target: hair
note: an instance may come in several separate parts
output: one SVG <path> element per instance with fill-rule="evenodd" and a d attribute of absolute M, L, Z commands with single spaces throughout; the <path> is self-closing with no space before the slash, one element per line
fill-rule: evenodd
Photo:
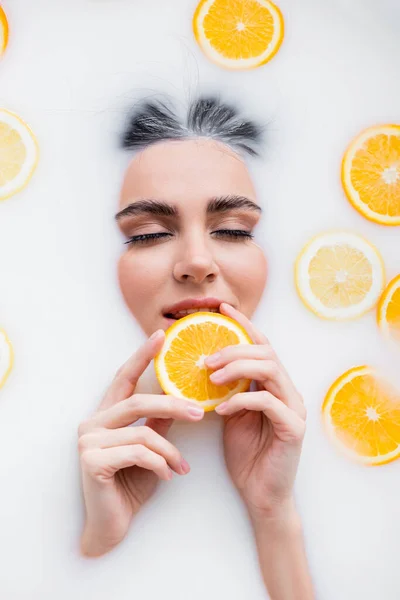
<path fill-rule="evenodd" d="M 167 100 L 143 100 L 134 108 L 129 117 L 124 131 L 121 137 L 121 144 L 124 149 L 137 149 L 141 150 L 155 143 L 170 140 L 179 140 L 192 139 L 198 137 L 208 137 L 222 142 L 240 154 L 259 156 L 263 138 L 263 127 L 254 121 L 244 118 L 234 106 L 221 101 L 217 96 L 208 96 L 198 98 L 189 104 L 186 115 L 182 118 L 178 115 L 171 102 Z"/>

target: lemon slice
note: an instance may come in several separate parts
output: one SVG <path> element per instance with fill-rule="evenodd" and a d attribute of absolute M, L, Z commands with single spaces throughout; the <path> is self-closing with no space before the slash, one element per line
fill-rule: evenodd
<path fill-rule="evenodd" d="M 377 249 L 361 236 L 348 232 L 333 232 L 322 234 L 310 241 L 302 251 L 297 259 L 295 267 L 295 278 L 298 294 L 308 308 L 322 318 L 340 320 L 356 318 L 368 311 L 376 304 L 382 292 L 384 286 L 385 274 L 383 261 Z"/>
<path fill-rule="evenodd" d="M 11 343 L 8 338 L 4 331 L 0 330 L 0 388 L 3 386 L 8 376 L 12 369 L 13 363 L 13 351 Z"/>
<path fill-rule="evenodd" d="M 229 69 L 248 69 L 257 67 L 266 63 L 276 54 L 280 47 L 284 36 L 284 23 L 282 15 L 277 6 L 268 0 L 202 0 L 199 4 L 193 18 L 193 26 L 195 38 L 206 56 L 219 65 Z"/>
<path fill-rule="evenodd" d="M 208 312 L 196 312 L 176 321 L 166 332 L 166 338 L 162 349 L 156 357 L 154 362 L 156 375 L 161 387 L 165 393 L 182 398 L 196 401 L 207 411 L 213 410 L 216 406 L 237 393 L 245 391 L 250 387 L 250 380 L 240 380 L 224 385 L 215 385 L 210 381 L 209 376 L 213 371 L 204 364 L 205 358 L 229 345 L 242 344 L 252 344 L 251 340 L 244 328 L 232 319 L 218 313 Z"/>
<path fill-rule="evenodd" d="M 378 309 L 377 313 L 378 323 L 382 331 L 389 337 L 391 337 L 398 342 L 400 342 L 400 274 L 389 283 L 378 304 Z"/>
<path fill-rule="evenodd" d="M 350 458 L 367 465 L 381 465 L 397 459 L 400 455 L 400 392 L 391 387 L 377 376 L 372 368 L 365 366 L 361 366 L 349 370 L 336 380 L 328 392 L 322 407 L 322 413 L 325 426 L 329 436 Z"/>
<path fill-rule="evenodd" d="M 34 136 L 29 128 L 16 114 L 4 109 L 0 109 L 0 200 L 6 199 L 24 188 L 30 179 L 35 169 L 38 159 L 38 147 Z"/>
<path fill-rule="evenodd" d="M 385 225 L 400 225 L 400 124 L 371 127 L 360 134 L 350 145 L 346 152 L 342 162 L 342 183 L 347 196 L 352 205 L 365 217 L 373 222 Z"/>
<path fill-rule="evenodd" d="M 7 46 L 8 42 L 8 35 L 9 31 L 7 18 L 5 13 L 1 6 L 0 7 L 0 57 L 4 52 Z"/>

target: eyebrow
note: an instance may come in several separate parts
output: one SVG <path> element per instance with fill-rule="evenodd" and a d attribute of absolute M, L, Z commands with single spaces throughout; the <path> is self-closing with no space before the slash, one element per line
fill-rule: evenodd
<path fill-rule="evenodd" d="M 130 204 L 115 215 L 115 219 L 118 221 L 126 217 L 146 214 L 151 215 L 167 217 L 179 217 L 178 209 L 174 206 L 169 204 L 164 201 L 152 199 L 142 199 Z M 245 196 L 235 195 L 226 195 L 228 196 L 215 197 L 209 200 L 206 211 L 209 214 L 223 213 L 229 211 L 243 209 L 261 213 L 262 211 L 260 206 Z"/>

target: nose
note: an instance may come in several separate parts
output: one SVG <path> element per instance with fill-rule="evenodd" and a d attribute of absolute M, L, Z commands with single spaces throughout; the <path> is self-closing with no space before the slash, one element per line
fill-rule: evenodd
<path fill-rule="evenodd" d="M 193 236 L 189 241 L 182 240 L 182 246 L 178 250 L 177 259 L 174 265 L 173 274 L 175 279 L 179 282 L 190 282 L 198 284 L 205 282 L 213 282 L 219 273 L 219 269 L 214 256 L 211 250 L 207 245 L 206 241 L 198 238 L 194 240 Z"/>

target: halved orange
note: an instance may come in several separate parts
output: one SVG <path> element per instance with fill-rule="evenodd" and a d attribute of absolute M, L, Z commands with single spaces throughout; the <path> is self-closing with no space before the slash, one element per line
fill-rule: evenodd
<path fill-rule="evenodd" d="M 281 12 L 277 6 L 269 0 L 201 0 L 194 15 L 193 22 L 194 35 L 201 48 L 208 58 L 220 66 L 230 69 L 248 69 L 260 66 L 269 61 L 278 51 L 283 40 L 284 32 L 284 22 Z"/>
<path fill-rule="evenodd" d="M 396 341 L 400 342 L 400 275 L 398 275 L 390 282 L 382 295 L 378 304 L 377 315 L 378 323 L 381 329 L 388 337 L 392 337 Z"/>
<path fill-rule="evenodd" d="M 347 196 L 352 205 L 366 218 L 376 223 L 384 225 L 400 225 L 400 124 L 390 124 L 371 127 L 362 132 L 349 146 L 342 161 L 342 183 Z"/>
<path fill-rule="evenodd" d="M 166 332 L 166 338 L 162 349 L 156 357 L 154 363 L 156 375 L 161 387 L 165 393 L 186 399 L 196 401 L 207 411 L 211 411 L 219 404 L 233 396 L 234 394 L 248 390 L 251 382 L 244 379 L 224 385 L 217 385 L 212 383 L 209 376 L 213 371 L 204 364 L 204 360 L 210 355 L 229 345 L 242 344 L 252 344 L 251 340 L 244 328 L 232 319 L 218 313 L 208 312 L 197 312 L 177 320 Z"/>
<path fill-rule="evenodd" d="M 0 56 L 2 55 L 6 48 L 8 43 L 8 39 L 9 31 L 7 18 L 5 13 L 1 6 L 0 7 Z"/>
<path fill-rule="evenodd" d="M 386 382 L 379 378 L 374 369 L 367 366 L 359 366 L 348 371 L 336 380 L 328 392 L 322 407 L 323 420 L 330 437 L 344 452 L 347 456 L 365 465 L 381 465 L 397 459 L 400 455 L 400 390 L 396 390 Z"/>
<path fill-rule="evenodd" d="M 11 343 L 6 334 L 3 330 L 0 330 L 0 388 L 4 385 L 12 369 L 13 363 L 13 349 Z"/>

